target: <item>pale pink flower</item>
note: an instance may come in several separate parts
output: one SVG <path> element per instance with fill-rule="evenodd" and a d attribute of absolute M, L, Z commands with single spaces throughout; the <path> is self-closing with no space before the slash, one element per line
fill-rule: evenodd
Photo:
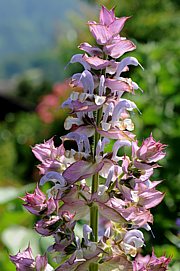
<path fill-rule="evenodd" d="M 100 48 L 92 46 L 88 43 L 84 42 L 85 43 L 81 43 L 78 47 L 80 49 L 84 51 L 90 55 L 93 56 L 102 56 L 103 54 L 102 50 Z"/>
<path fill-rule="evenodd" d="M 140 254 L 138 255 L 133 263 L 133 271 L 163 271 L 167 270 L 169 262 L 171 261 L 171 259 L 164 256 L 157 258 L 153 250 L 152 255 L 153 256 L 148 255 L 144 257 L 141 255 Z"/>
<path fill-rule="evenodd" d="M 135 50 L 136 48 L 136 46 L 132 41 L 124 39 L 119 37 L 118 39 L 114 39 L 112 43 L 111 44 L 107 44 L 104 48 L 104 52 L 108 55 L 109 55 L 114 58 L 118 58 L 122 56 L 124 53 Z"/>
<path fill-rule="evenodd" d="M 138 147 L 137 141 L 134 141 L 132 144 L 132 151 L 133 163 L 136 168 L 143 170 L 149 170 L 149 169 L 158 167 L 158 166 L 157 162 L 165 157 L 166 153 L 164 152 L 163 151 L 166 146 L 165 144 L 161 144 L 160 142 L 156 142 L 151 133 L 150 137 L 146 138 L 143 142 L 141 146 L 142 147 Z"/>
<path fill-rule="evenodd" d="M 146 163 L 153 163 L 158 161 L 164 158 L 166 154 L 164 151 L 163 153 L 163 151 L 166 146 L 165 144 L 161 144 L 160 142 L 156 142 L 151 133 L 150 137 L 146 138 L 143 142 L 141 146 L 141 147 L 137 148 L 139 147 L 132 148 L 135 150 L 135 153 L 134 153 L 137 158 L 138 159 Z M 133 143 L 136 144 L 136 143 L 137 142 Z"/>
<path fill-rule="evenodd" d="M 37 186 L 33 194 L 27 193 L 26 193 L 25 197 L 21 198 L 27 203 L 22 205 L 27 209 L 27 210 L 33 214 L 40 216 L 41 215 L 49 215 L 53 213 L 55 211 L 56 207 L 56 203 L 54 199 L 52 198 L 46 199 L 46 197 L 44 193 L 40 190 L 38 186 Z"/>
<path fill-rule="evenodd" d="M 19 252 L 15 255 L 14 256 L 10 256 L 10 260 L 16 265 L 16 270 L 19 271 L 43 271 L 53 271 L 53 268 L 48 264 L 47 257 L 38 255 L 34 259 L 30 246 L 27 246 L 29 247 L 22 252 Z"/>
<path fill-rule="evenodd" d="M 53 170 L 62 171 L 62 170 L 65 166 L 65 150 L 63 145 L 62 143 L 59 147 L 55 147 L 53 138 L 50 139 L 41 144 L 36 144 L 33 148 L 32 146 L 32 151 L 36 158 L 40 161 L 41 161 L 41 164 L 37 166 L 39 169 L 40 170 L 40 174 L 44 174 L 48 172 Z"/>
<path fill-rule="evenodd" d="M 129 17 L 116 18 L 113 9 L 109 10 L 108 10 L 103 6 L 100 12 L 99 24 L 94 21 L 92 21 L 88 22 L 90 30 L 92 34 L 96 40 L 98 44 L 103 45 L 104 45 L 111 42 L 113 39 L 113 38 L 117 36 L 124 26 L 125 23 L 128 18 L 129 20 Z"/>

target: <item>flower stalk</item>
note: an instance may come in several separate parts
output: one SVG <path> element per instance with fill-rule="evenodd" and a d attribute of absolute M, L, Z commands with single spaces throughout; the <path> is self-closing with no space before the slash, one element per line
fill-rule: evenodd
<path fill-rule="evenodd" d="M 92 228 L 92 232 L 90 236 L 90 240 L 93 242 L 98 242 L 98 221 L 99 217 L 98 210 L 98 206 L 93 202 L 91 207 L 90 208 L 90 227 Z M 98 192 L 99 182 L 99 174 L 98 172 L 92 176 L 92 195 Z M 95 131 L 94 140 L 94 152 L 93 157 L 94 155 L 94 162 L 95 160 L 96 150 L 98 142 L 100 139 L 100 134 L 96 132 Z M 101 115 L 102 114 L 102 110 L 98 110 L 96 113 L 96 119 L 97 127 L 100 123 Z M 94 263 L 93 262 L 90 266 L 89 270 L 92 271 L 98 271 L 98 264 Z"/>
<path fill-rule="evenodd" d="M 90 208 L 90 227 L 92 228 L 92 232 L 90 238 L 91 241 L 96 242 L 98 241 L 98 220 L 99 216 L 98 211 L 98 206 L 94 203 L 92 203 L 92 205 Z M 92 195 L 98 192 L 99 182 L 99 174 L 98 172 L 92 176 Z M 97 145 L 101 137 L 99 133 L 95 132 L 94 139 L 94 154 L 93 152 L 94 161 L 95 163 L 95 158 Z M 96 112 L 96 121 L 98 127 L 101 119 L 102 111 L 101 109 Z M 97 269 L 92 269 L 92 271 L 95 271 L 99 269 Z"/>

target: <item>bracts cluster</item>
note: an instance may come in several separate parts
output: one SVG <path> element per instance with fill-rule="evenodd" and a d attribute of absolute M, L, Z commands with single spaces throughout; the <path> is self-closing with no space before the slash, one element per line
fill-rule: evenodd
<path fill-rule="evenodd" d="M 144 237 L 141 228 L 150 231 L 153 223 L 153 216 L 150 210 L 161 202 L 165 195 L 155 188 L 162 181 L 150 181 L 151 177 L 155 168 L 159 167 L 158 162 L 165 157 L 165 145 L 155 141 L 152 134 L 139 144 L 133 131 L 134 125 L 131 116 L 132 112 L 139 110 L 134 102 L 123 97 L 126 92 L 135 95 L 140 86 L 129 78 L 124 77 L 125 72 L 129 70 L 131 65 L 142 67 L 138 60 L 133 57 L 122 57 L 126 53 L 137 48 L 133 42 L 121 36 L 120 32 L 129 17 L 115 18 L 114 9 L 108 10 L 103 6 L 100 12 L 99 22 L 92 21 L 88 22 L 89 28 L 98 46 L 93 46 L 85 42 L 79 45 L 82 54 L 76 54 L 71 58 L 70 63 L 80 63 L 85 71 L 73 75 L 70 84 L 75 89 L 79 87 L 83 91 L 73 91 L 68 99 L 62 104 L 62 108 L 67 108 L 71 111 L 64 124 L 65 129 L 70 131 L 66 135 L 61 137 L 62 142 L 60 146 L 56 147 L 52 138 L 41 144 L 35 145 L 32 149 L 35 156 L 40 162 L 38 168 L 42 177 L 33 194 L 27 193 L 22 199 L 27 210 L 39 218 L 35 225 L 35 230 L 42 236 L 54 236 L 54 242 L 48 249 L 57 263 L 56 270 L 48 264 L 46 255 L 34 258 L 30 247 L 14 256 L 10 256 L 11 260 L 16 266 L 17 270 L 23 271 L 30 270 L 83 271 L 90 270 L 109 271 L 118 270 L 125 271 L 166 270 L 170 259 L 164 256 L 157 258 L 153 251 L 152 255 L 144 257 L 138 254 L 145 244 Z M 82 227 L 82 238 L 76 235 L 75 227 L 77 222 L 83 218 L 90 219 L 94 223 L 86 224 Z M 52 184 L 46 195 L 38 188 L 48 182 Z M 67 142 L 76 147 L 67 149 Z M 98 237 L 95 238 L 95 228 L 98 229 Z M 94 184 L 90 185 L 89 178 L 94 180 Z M 125 154 L 124 149 L 128 149 L 129 156 Z"/>

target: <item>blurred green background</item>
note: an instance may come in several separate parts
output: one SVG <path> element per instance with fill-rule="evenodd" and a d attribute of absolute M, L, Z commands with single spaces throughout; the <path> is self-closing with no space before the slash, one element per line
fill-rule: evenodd
<path fill-rule="evenodd" d="M 35 166 L 37 162 L 32 154 L 30 146 L 56 135 L 55 139 L 58 143 L 59 136 L 63 134 L 63 121 L 67 113 L 63 110 L 59 110 L 59 106 L 68 95 L 70 91 L 66 80 L 75 72 L 81 71 L 80 65 L 73 64 L 64 69 L 73 54 L 80 52 L 77 48 L 80 42 L 85 41 L 94 44 L 86 23 L 89 20 L 97 20 L 98 13 L 102 4 L 109 8 L 116 7 L 116 16 L 132 16 L 123 29 L 122 34 L 132 40 L 137 46 L 137 51 L 127 54 L 137 57 L 145 69 L 143 72 L 140 68 L 132 68 L 129 75 L 144 91 L 143 95 L 140 91 L 133 98 L 143 115 L 134 115 L 137 137 L 140 141 L 152 132 L 154 137 L 167 145 L 167 157 L 161 162 L 162 168 L 156 170 L 154 178 L 165 181 L 158 186 L 161 191 L 165 191 L 166 195 L 163 203 L 153 210 L 154 218 L 154 224 L 152 228 L 155 238 L 150 234 L 146 234 L 147 245 L 145 249 L 148 253 L 152 245 L 159 256 L 165 253 L 173 258 L 170 271 L 180 271 L 180 224 L 178 227 L 178 216 L 180 220 L 180 173 L 179 169 L 180 153 L 180 96 L 179 92 L 180 52 L 180 10 L 179 1 L 167 0 L 153 0 L 149 1 L 133 0 L 90 1 L 70 0 L 41 0 L 37 1 L 33 0 L 0 0 L 0 113 L 0 244 L 0 271 L 15 270 L 14 266 L 9 262 L 8 253 L 16 253 L 21 248 L 26 248 L 30 239 L 35 253 L 44 252 L 50 241 L 37 236 L 32 229 L 35 218 L 24 210 L 18 197 L 23 196 L 24 192 L 33 190 L 39 178 L 38 172 Z"/>

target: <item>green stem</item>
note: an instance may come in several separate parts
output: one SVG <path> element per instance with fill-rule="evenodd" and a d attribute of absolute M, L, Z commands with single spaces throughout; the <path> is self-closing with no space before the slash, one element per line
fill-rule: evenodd
<path fill-rule="evenodd" d="M 89 266 L 89 271 L 98 271 L 98 263 L 91 263 Z"/>
<path fill-rule="evenodd" d="M 98 210 L 98 206 L 93 203 L 91 207 L 90 208 L 90 226 L 92 229 L 92 233 L 90 237 L 90 240 L 94 242 L 97 242 L 98 240 L 98 215 L 99 217 Z M 93 175 L 92 180 L 92 194 L 93 194 L 98 191 L 99 183 L 99 174 L 97 173 Z M 95 162 L 96 149 L 97 145 L 97 144 L 100 138 L 100 134 L 96 132 L 95 131 L 94 140 L 94 151 L 93 156 Z M 101 119 L 102 112 L 102 109 L 97 110 L 96 123 L 98 127 Z M 89 267 L 89 271 L 98 271 L 98 264 L 96 263 L 91 263 Z"/>

